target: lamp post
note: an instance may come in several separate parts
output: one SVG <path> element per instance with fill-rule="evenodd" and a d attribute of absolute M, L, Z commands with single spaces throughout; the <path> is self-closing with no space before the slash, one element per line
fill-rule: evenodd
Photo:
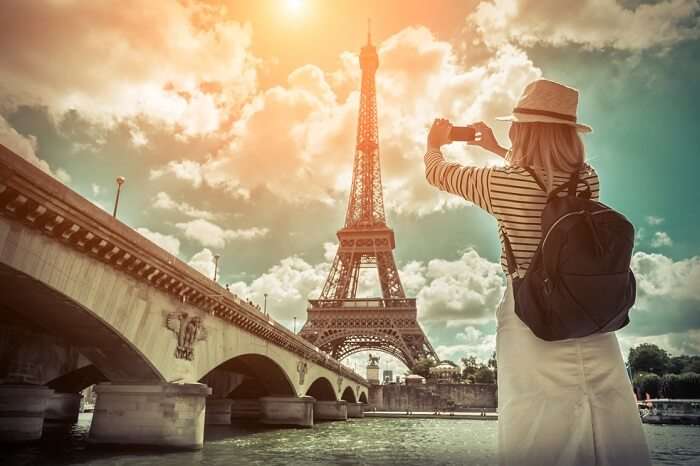
<path fill-rule="evenodd" d="M 296 334 L 296 319 L 297 319 L 295 315 L 293 318 L 293 333 Z"/>
<path fill-rule="evenodd" d="M 120 194 L 121 187 L 125 181 L 125 178 L 122 176 L 118 176 L 116 179 L 117 187 L 117 191 L 114 208 L 113 213 L 113 217 L 116 218 L 117 211 Z"/>
<path fill-rule="evenodd" d="M 217 281 L 218 264 L 220 257 L 220 255 L 215 253 L 214 258 L 215 267 L 214 272 L 214 276 L 213 281 Z"/>
<path fill-rule="evenodd" d="M 267 299 L 267 295 L 269 294 L 265 293 L 264 294 L 264 313 L 267 317 L 266 305 Z"/>

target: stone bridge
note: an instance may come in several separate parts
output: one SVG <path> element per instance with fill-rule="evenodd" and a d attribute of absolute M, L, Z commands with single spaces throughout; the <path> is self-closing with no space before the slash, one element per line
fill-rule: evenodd
<path fill-rule="evenodd" d="M 367 401 L 368 381 L 241 299 L 193 269 L 0 144 L 0 441 L 26 440 L 40 437 L 44 419 L 76 419 L 81 390 L 96 383 L 97 401 L 90 432 L 91 441 L 103 443 L 133 443 L 191 448 L 201 448 L 205 423 L 230 423 L 232 419 L 256 419 L 265 423 L 312 427 L 315 420 L 341 420 L 362 415 L 362 403 Z"/>

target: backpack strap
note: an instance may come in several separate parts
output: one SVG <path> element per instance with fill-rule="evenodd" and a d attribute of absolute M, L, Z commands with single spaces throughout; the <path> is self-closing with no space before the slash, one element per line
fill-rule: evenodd
<path fill-rule="evenodd" d="M 590 185 L 584 180 L 580 180 L 579 175 L 580 168 L 571 173 L 569 180 L 551 191 L 548 195 L 548 201 L 557 196 L 558 194 L 566 189 L 568 196 L 577 196 L 577 189 L 580 183 L 584 184 L 587 188 L 578 196 L 586 199 L 590 199 L 592 195 Z"/>
<path fill-rule="evenodd" d="M 500 230 L 503 238 L 505 252 L 508 269 L 508 274 L 513 280 L 520 277 L 517 266 L 517 262 L 513 252 L 511 244 L 506 233 L 505 229 L 501 226 Z"/>
<path fill-rule="evenodd" d="M 527 172 L 531 175 L 541 189 L 546 193 L 547 193 L 547 189 L 542 181 L 534 170 L 530 167 L 524 167 Z"/>

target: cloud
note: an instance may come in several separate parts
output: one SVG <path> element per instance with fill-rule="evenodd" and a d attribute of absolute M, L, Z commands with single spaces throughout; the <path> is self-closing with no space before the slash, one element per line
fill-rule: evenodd
<path fill-rule="evenodd" d="M 32 135 L 25 136 L 17 132 L 1 114 L 0 116 L 0 143 L 16 154 L 65 184 L 70 183 L 71 179 L 70 175 L 62 168 L 52 171 L 48 163 L 36 155 L 38 149 L 38 145 L 36 137 Z"/>
<path fill-rule="evenodd" d="M 594 49 L 609 48 L 632 51 L 670 47 L 680 42 L 700 38 L 700 3 L 696 0 L 664 0 L 651 4 L 645 3 L 629 9 L 615 0 L 586 0 L 573 3 L 554 0 L 491 0 L 481 2 L 469 19 L 475 23 L 482 38 L 489 46 L 499 46 L 505 43 L 514 43 L 530 46 L 537 44 L 560 46 L 572 44 Z"/>
<path fill-rule="evenodd" d="M 152 231 L 145 227 L 136 228 L 136 231 L 174 256 L 178 256 L 180 251 L 180 240 L 173 236 Z"/>
<path fill-rule="evenodd" d="M 199 218 L 207 220 L 211 220 L 215 217 L 213 213 L 205 210 L 198 209 L 185 202 L 175 202 L 166 192 L 158 192 L 153 200 L 153 207 L 168 210 L 173 210 L 183 214 L 189 217 Z"/>
<path fill-rule="evenodd" d="M 217 131 L 224 119 L 255 91 L 257 59 L 250 54 L 251 28 L 226 19 L 225 10 L 199 2 L 174 2 L 167 0 L 156 0 L 145 3 L 134 0 L 120 2 L 118 8 L 110 2 L 30 2 L 10 0 L 0 19 L 0 42 L 16 45 L 4 51 L 0 80 L 4 93 L 16 102 L 46 105 L 56 116 L 74 108 L 83 116 L 109 124 L 115 119 L 129 118 L 139 115 L 167 124 L 185 137 Z M 135 145 L 144 145 L 149 140 L 134 127 L 130 135 Z"/>
<path fill-rule="evenodd" d="M 650 225 L 654 226 L 659 225 L 664 222 L 665 219 L 661 217 L 653 216 L 647 216 L 646 218 L 646 222 Z"/>
<path fill-rule="evenodd" d="M 270 229 L 256 227 L 232 230 L 223 228 L 216 224 L 200 218 L 188 222 L 176 223 L 175 226 L 184 232 L 185 237 L 198 241 L 202 246 L 217 248 L 223 248 L 228 240 L 250 240 L 267 235 Z"/>
<path fill-rule="evenodd" d="M 665 232 L 661 231 L 657 231 L 651 240 L 650 245 L 654 248 L 658 248 L 666 246 L 672 246 L 673 242 L 669 235 Z"/>
<path fill-rule="evenodd" d="M 451 345 L 437 345 L 436 351 L 441 359 L 448 359 L 459 364 L 462 357 L 474 356 L 479 360 L 485 363 L 490 359 L 496 348 L 496 334 L 485 334 L 479 330 L 470 326 L 466 326 L 463 331 L 456 334 L 455 339 L 458 343 Z"/>
<path fill-rule="evenodd" d="M 691 338 L 690 330 L 700 330 L 700 256 L 676 261 L 664 255 L 655 253 L 636 252 L 633 256 L 631 266 L 637 281 L 637 300 L 630 314 L 631 324 L 621 331 L 627 337 L 655 337 L 660 338 L 668 334 L 687 334 L 687 338 Z M 677 340 L 674 344 L 677 348 L 690 343 Z"/>
<path fill-rule="evenodd" d="M 425 284 L 417 294 L 417 303 L 422 321 L 445 324 L 451 326 L 463 323 L 481 324 L 493 320 L 497 308 L 505 289 L 505 283 L 500 265 L 481 257 L 475 250 L 470 248 L 458 260 L 450 261 L 442 259 L 434 259 L 429 261 L 424 273 Z"/>
<path fill-rule="evenodd" d="M 266 292 L 267 296 L 267 310 L 274 319 L 291 321 L 295 316 L 299 319 L 298 330 L 306 317 L 307 299 L 318 298 L 329 271 L 329 263 L 323 263 L 312 265 L 296 255 L 284 259 L 248 284 L 242 281 L 231 283 L 230 290 L 245 299 L 250 299 L 262 306 Z"/>
<path fill-rule="evenodd" d="M 643 343 L 654 344 L 666 350 L 672 355 L 696 355 L 700 354 L 700 329 L 692 329 L 686 331 L 670 333 L 661 335 L 648 336 L 618 335 L 621 351 L 625 359 L 628 357 L 630 348 L 637 346 Z"/>
<path fill-rule="evenodd" d="M 189 267 L 190 266 L 204 275 L 209 278 L 213 278 L 215 265 L 213 252 L 207 248 L 205 248 L 200 251 L 194 254 L 188 262 Z"/>
<path fill-rule="evenodd" d="M 357 54 L 343 53 L 341 69 L 329 72 L 312 65 L 305 65 L 291 72 L 286 83 L 260 92 L 243 107 L 229 134 L 230 142 L 221 149 L 197 160 L 191 157 L 171 162 L 150 172 L 153 180 L 169 173 L 195 187 L 207 186 L 224 189 L 234 194 L 249 193 L 260 185 L 288 203 L 320 201 L 330 205 L 345 204 L 350 187 L 355 148 L 359 94 L 359 66 Z M 390 37 L 378 47 L 380 66 L 376 76 L 382 177 L 387 209 L 395 212 L 427 214 L 447 208 L 467 205 L 464 200 L 436 191 L 424 178 L 423 157 L 428 126 L 434 117 L 441 115 L 460 123 L 491 118 L 509 112 L 524 86 L 542 74 L 524 52 L 508 44 L 495 50 L 486 62 L 474 65 L 459 63 L 457 52 L 450 43 L 436 39 L 425 27 L 409 27 Z M 500 163 L 496 158 L 462 145 L 448 148 L 448 155 L 461 162 Z M 494 128 L 504 138 L 507 125 Z"/>

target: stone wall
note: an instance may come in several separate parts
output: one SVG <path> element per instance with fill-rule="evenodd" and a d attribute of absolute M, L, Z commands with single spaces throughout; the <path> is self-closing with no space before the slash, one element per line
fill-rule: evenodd
<path fill-rule="evenodd" d="M 495 384 L 465 384 L 445 383 L 435 384 L 429 383 L 427 384 L 405 385 L 401 384 L 373 385 L 370 391 L 370 404 L 378 410 L 395 411 L 404 411 L 408 409 L 416 411 L 433 411 L 437 406 L 444 410 L 451 399 L 456 405 L 457 411 L 473 408 L 497 408 L 497 388 Z M 381 407 L 379 403 L 379 396 L 381 392 Z"/>

